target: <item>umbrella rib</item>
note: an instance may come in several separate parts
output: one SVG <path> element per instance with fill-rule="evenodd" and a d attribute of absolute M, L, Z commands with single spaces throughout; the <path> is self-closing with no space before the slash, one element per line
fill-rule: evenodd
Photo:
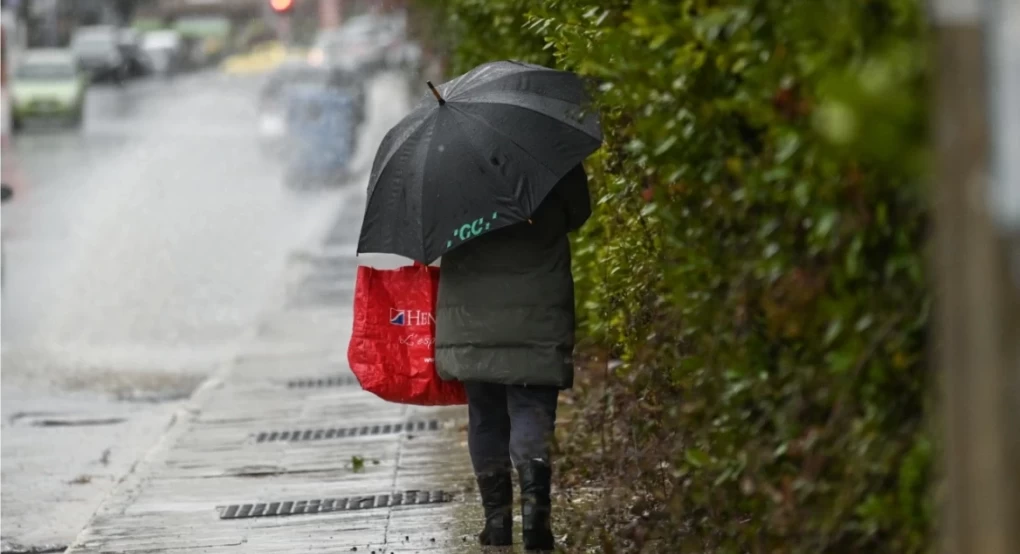
<path fill-rule="evenodd" d="M 488 93 L 483 93 L 477 97 L 458 100 L 455 102 L 463 104 L 483 104 L 506 105 L 527 110 L 553 120 L 570 126 L 597 140 L 602 141 L 601 132 L 597 135 L 593 135 L 578 122 L 574 121 L 570 118 L 559 118 L 554 115 L 527 105 L 523 105 L 519 103 L 514 103 L 510 98 L 503 100 L 492 98 L 487 99 L 486 96 L 494 95 L 499 93 L 492 92 Z M 516 91 L 508 94 L 528 96 L 548 102 L 556 102 L 573 107 L 582 108 L 579 105 L 530 92 Z"/>
<path fill-rule="evenodd" d="M 418 219 L 420 223 L 420 231 L 419 236 L 422 237 L 421 246 L 421 259 L 428 257 L 427 246 L 425 238 L 425 219 L 424 215 L 425 205 L 424 201 L 426 180 L 425 176 L 427 172 L 428 158 L 428 153 L 431 152 L 432 142 L 435 137 L 435 132 L 430 132 L 428 136 L 428 141 L 423 150 L 424 154 L 424 160 L 422 164 L 422 185 L 420 189 L 421 198 L 418 203 L 419 210 Z"/>
<path fill-rule="evenodd" d="M 476 121 L 488 128 L 501 137 L 505 139 L 523 153 L 543 167 L 558 180 L 561 177 L 552 168 L 539 158 L 535 157 L 510 136 L 502 132 L 491 123 L 482 117 L 458 109 L 457 112 L 472 120 Z"/>
<path fill-rule="evenodd" d="M 386 167 L 399 149 L 416 133 L 417 133 L 428 120 L 430 116 L 425 116 L 416 121 L 415 125 L 402 129 L 397 132 L 393 142 L 395 146 L 387 155 L 385 159 L 380 162 L 380 169 Z M 407 119 L 414 115 L 418 110 L 431 108 L 420 107 L 404 118 Z M 397 127 L 394 127 L 390 132 L 397 131 Z M 387 137 L 382 138 L 384 143 L 389 134 L 387 132 Z"/>
<path fill-rule="evenodd" d="M 531 67 L 518 62 L 510 61 L 508 63 L 529 68 L 525 70 L 509 72 L 490 80 L 477 83 L 478 78 L 490 73 L 494 68 L 488 67 L 474 75 L 470 75 L 470 79 L 464 80 L 458 79 L 452 82 L 456 84 L 449 91 L 448 96 L 453 96 L 458 93 L 468 93 L 475 86 L 491 85 L 506 79 L 532 73 L 552 73 L 568 75 L 570 73 L 543 67 Z"/>
<path fill-rule="evenodd" d="M 508 141 L 543 168 L 551 175 L 558 180 L 561 176 L 553 170 L 510 137 L 480 117 L 475 115 L 458 110 L 457 113 L 462 115 L 485 126 Z M 471 146 L 472 150 L 485 164 L 485 156 L 480 153 L 472 141 Z"/>
<path fill-rule="evenodd" d="M 531 67 L 516 61 L 510 60 L 503 60 L 505 61 L 491 63 L 480 66 L 469 72 L 449 82 L 450 87 L 446 92 L 448 97 L 461 93 L 470 91 L 473 86 L 480 85 L 486 85 L 498 82 L 506 78 L 517 76 L 522 74 L 543 71 L 550 71 L 558 73 L 566 73 L 551 69 L 542 67 Z M 502 75 L 490 80 L 481 79 L 496 70 L 501 65 L 509 65 L 527 67 L 529 69 L 522 71 L 510 71 Z"/>
<path fill-rule="evenodd" d="M 491 67 L 485 67 L 477 71 L 464 75 L 459 78 L 453 80 L 450 84 L 449 90 L 447 92 L 447 96 L 452 96 L 464 90 L 470 90 L 470 85 L 494 69 Z M 495 79 L 492 81 L 496 81 L 500 79 Z"/>
<path fill-rule="evenodd" d="M 428 130 L 422 122 L 408 134 L 400 144 L 395 147 L 386 161 L 380 167 L 379 173 L 375 181 L 370 183 L 372 188 L 366 200 L 366 205 L 365 210 L 366 216 L 371 210 L 372 204 L 375 199 L 378 189 L 375 185 L 382 180 L 385 174 L 392 170 L 392 166 L 388 163 L 407 143 L 412 137 L 423 130 Z M 364 226 L 367 221 L 367 216 L 362 224 L 361 236 L 359 238 L 359 249 L 361 240 L 364 238 L 365 230 Z M 424 257 L 424 245 L 422 245 L 422 257 Z M 431 143 L 432 135 L 429 138 L 429 146 Z M 419 213 L 419 220 L 421 218 Z"/>

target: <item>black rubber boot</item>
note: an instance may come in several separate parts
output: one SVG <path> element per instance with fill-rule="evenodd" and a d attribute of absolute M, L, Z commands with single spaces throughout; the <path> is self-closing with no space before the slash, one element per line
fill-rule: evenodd
<path fill-rule="evenodd" d="M 479 543 L 484 546 L 507 546 L 513 544 L 512 514 L 513 502 L 513 491 L 510 471 L 502 471 L 477 476 L 477 480 L 484 510 L 485 518 L 485 525 L 483 530 L 479 535 Z"/>
<path fill-rule="evenodd" d="M 550 551 L 554 549 L 554 540 L 550 524 L 551 502 L 551 469 L 548 464 L 534 459 L 517 468 L 520 480 L 523 533 L 523 540 L 526 551 Z"/>

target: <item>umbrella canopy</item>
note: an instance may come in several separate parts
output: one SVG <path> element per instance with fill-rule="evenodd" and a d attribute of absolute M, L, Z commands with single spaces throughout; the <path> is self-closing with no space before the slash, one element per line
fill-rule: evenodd
<path fill-rule="evenodd" d="M 601 146 L 602 135 L 597 115 L 589 105 L 582 80 L 575 74 L 511 60 L 485 64 L 447 83 L 432 88 L 414 110 L 386 134 L 375 157 L 369 183 L 367 204 L 357 252 L 392 253 L 428 264 L 467 240 L 496 229 L 527 220 L 562 177 Z"/>

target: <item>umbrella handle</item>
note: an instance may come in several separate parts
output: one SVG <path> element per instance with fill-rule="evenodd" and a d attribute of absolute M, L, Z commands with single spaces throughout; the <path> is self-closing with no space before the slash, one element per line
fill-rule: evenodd
<path fill-rule="evenodd" d="M 433 94 L 437 100 L 440 106 L 444 105 L 447 102 L 442 97 L 435 86 L 431 81 L 427 81 L 427 84 Z"/>

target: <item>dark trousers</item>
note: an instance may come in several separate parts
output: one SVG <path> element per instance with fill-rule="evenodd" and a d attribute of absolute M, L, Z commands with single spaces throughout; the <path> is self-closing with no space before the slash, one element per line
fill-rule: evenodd
<path fill-rule="evenodd" d="M 519 467 L 523 462 L 537 459 L 551 464 L 550 454 L 559 389 L 553 387 L 515 386 L 475 382 L 465 382 L 469 412 L 469 428 L 468 439 L 470 455 L 475 473 L 481 474 L 510 469 L 512 464 Z"/>

